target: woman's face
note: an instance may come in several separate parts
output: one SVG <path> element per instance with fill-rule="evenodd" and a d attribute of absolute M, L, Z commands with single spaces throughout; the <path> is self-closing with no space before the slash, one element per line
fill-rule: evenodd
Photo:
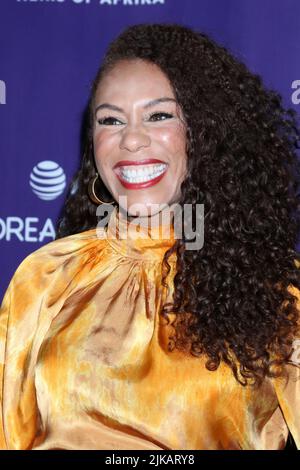
<path fill-rule="evenodd" d="M 176 101 L 170 83 L 162 71 L 154 64 L 139 60 L 124 60 L 119 62 L 104 77 L 98 86 L 95 98 L 93 140 L 96 165 L 101 178 L 106 186 L 120 206 L 131 216 L 148 216 L 159 212 L 162 208 L 177 202 L 180 197 L 180 186 L 186 171 L 186 128 L 182 112 Z M 138 203 L 138 210 L 131 205 Z"/>

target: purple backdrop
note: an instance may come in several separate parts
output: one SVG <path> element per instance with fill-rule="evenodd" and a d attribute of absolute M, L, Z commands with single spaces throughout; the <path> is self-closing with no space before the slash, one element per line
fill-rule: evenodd
<path fill-rule="evenodd" d="M 176 22 L 194 27 L 209 34 L 247 64 L 252 71 L 262 75 L 267 86 L 277 89 L 283 94 L 285 105 L 298 109 L 300 101 L 300 83 L 299 60 L 300 55 L 299 0 L 146 0 L 0 0 L 0 151 L 1 161 L 0 184 L 1 191 L 0 236 L 1 260 L 0 295 L 1 299 L 18 264 L 31 252 L 54 239 L 54 227 L 65 196 L 67 187 L 78 164 L 79 156 L 80 129 L 83 111 L 87 101 L 90 85 L 108 43 L 127 25 L 143 22 Z M 45 192 L 42 187 L 48 187 L 50 192 Z"/>

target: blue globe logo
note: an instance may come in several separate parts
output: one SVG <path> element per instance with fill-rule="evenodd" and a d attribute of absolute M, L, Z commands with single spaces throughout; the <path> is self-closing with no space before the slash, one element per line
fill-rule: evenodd
<path fill-rule="evenodd" d="M 35 166 L 30 174 L 30 182 L 29 182 L 33 192 L 42 200 L 53 200 L 62 194 L 66 185 L 66 178 L 65 174 L 63 170 L 57 163 L 53 161 L 46 160 L 40 162 Z"/>

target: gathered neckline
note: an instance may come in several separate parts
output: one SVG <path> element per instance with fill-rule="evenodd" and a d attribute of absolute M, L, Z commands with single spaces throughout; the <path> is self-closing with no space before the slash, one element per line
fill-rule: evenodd
<path fill-rule="evenodd" d="M 174 245 L 175 241 L 175 235 L 173 222 L 168 219 L 153 225 L 153 219 L 147 218 L 142 218 L 138 221 L 134 219 L 130 220 L 117 208 L 114 209 L 110 216 L 109 222 L 105 229 L 101 228 L 96 229 L 97 233 L 101 238 L 105 238 L 111 247 L 120 254 L 125 257 L 143 260 L 153 261 L 162 260 L 166 251 Z"/>

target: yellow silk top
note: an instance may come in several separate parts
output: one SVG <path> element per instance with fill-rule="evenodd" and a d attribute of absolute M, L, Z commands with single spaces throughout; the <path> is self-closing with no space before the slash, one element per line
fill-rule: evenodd
<path fill-rule="evenodd" d="M 205 369 L 205 359 L 174 350 L 168 353 L 168 327 L 165 320 L 158 313 L 162 302 L 172 300 L 175 259 L 173 254 L 170 262 L 169 293 L 161 285 L 161 271 L 163 255 L 174 242 L 174 233 L 165 238 L 166 225 L 161 225 L 159 235 L 157 227 L 151 230 L 141 229 L 144 237 L 138 239 L 129 231 L 127 240 L 111 237 L 109 230 L 93 229 L 50 242 L 26 257 L 17 269 L 6 291 L 1 308 L 0 321 L 1 403 L 0 448 L 5 449 L 236 449 L 284 449 L 289 428 L 299 450 L 300 446 L 300 370 L 296 364 L 288 365 L 290 378 L 287 384 L 283 379 L 266 379 L 260 390 L 244 387 L 237 382 L 228 366 L 223 363 L 215 372 Z"/>

